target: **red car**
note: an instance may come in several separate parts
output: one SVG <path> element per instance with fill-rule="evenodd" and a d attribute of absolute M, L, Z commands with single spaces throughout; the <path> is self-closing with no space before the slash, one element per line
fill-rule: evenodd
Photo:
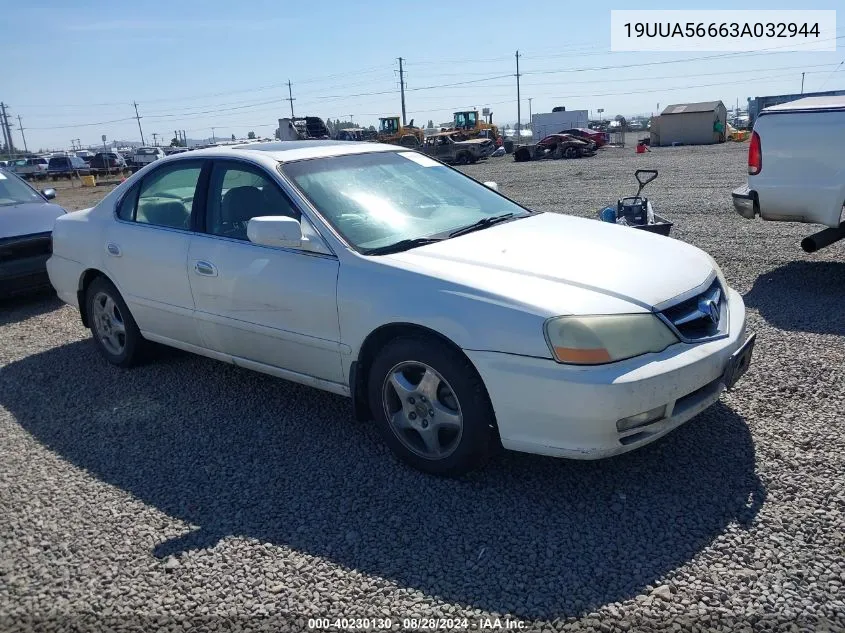
<path fill-rule="evenodd" d="M 567 134 L 593 141 L 598 149 L 599 148 L 605 145 L 609 142 L 609 133 L 583 128 L 571 128 L 573 129 L 562 130 L 560 134 Z"/>

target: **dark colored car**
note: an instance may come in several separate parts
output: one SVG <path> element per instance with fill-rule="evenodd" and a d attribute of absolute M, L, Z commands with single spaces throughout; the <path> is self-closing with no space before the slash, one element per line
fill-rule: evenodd
<path fill-rule="evenodd" d="M 119 153 L 113 152 L 98 152 L 92 159 L 90 163 L 90 168 L 101 170 L 116 170 L 125 169 L 127 166 L 125 159 Z"/>
<path fill-rule="evenodd" d="M 608 133 L 584 128 L 571 128 L 573 129 L 562 130 L 559 134 L 567 134 L 589 140 L 595 143 L 597 149 L 608 143 L 610 138 Z"/>
<path fill-rule="evenodd" d="M 55 156 L 50 158 L 47 169 L 47 175 L 54 180 L 60 177 L 70 179 L 75 176 L 87 175 L 90 174 L 90 169 L 87 163 L 83 159 L 76 156 Z"/>
<path fill-rule="evenodd" d="M 51 253 L 51 237 L 55 219 L 66 213 L 65 209 L 49 201 L 55 197 L 55 189 L 45 189 L 39 192 L 13 173 L 0 168 L 0 298 L 50 285 L 45 264 Z"/>
<path fill-rule="evenodd" d="M 519 162 L 544 159 L 579 158 L 585 156 L 593 156 L 596 152 L 596 145 L 592 141 L 567 134 L 554 134 L 545 137 L 535 144 L 521 146 L 514 151 L 514 161 Z"/>

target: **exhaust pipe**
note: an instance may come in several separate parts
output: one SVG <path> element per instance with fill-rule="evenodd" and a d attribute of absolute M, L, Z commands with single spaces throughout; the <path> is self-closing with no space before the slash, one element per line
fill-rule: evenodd
<path fill-rule="evenodd" d="M 808 253 L 813 253 L 836 242 L 845 238 L 845 222 L 842 222 L 837 228 L 827 228 L 819 232 L 804 238 L 801 242 L 801 246 L 804 251 Z"/>

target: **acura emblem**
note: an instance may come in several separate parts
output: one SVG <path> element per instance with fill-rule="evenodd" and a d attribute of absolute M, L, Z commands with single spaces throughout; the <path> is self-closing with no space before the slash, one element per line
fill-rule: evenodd
<path fill-rule="evenodd" d="M 714 325 L 718 325 L 720 314 L 720 309 L 718 303 L 712 299 L 703 299 L 699 301 L 698 307 L 698 311 L 711 320 Z"/>

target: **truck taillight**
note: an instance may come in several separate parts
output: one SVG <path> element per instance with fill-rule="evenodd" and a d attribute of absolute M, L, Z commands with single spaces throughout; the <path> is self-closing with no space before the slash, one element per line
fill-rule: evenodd
<path fill-rule="evenodd" d="M 752 134 L 749 147 L 748 158 L 748 175 L 756 175 L 760 173 L 762 169 L 762 158 L 761 141 L 758 133 L 755 130 Z"/>

